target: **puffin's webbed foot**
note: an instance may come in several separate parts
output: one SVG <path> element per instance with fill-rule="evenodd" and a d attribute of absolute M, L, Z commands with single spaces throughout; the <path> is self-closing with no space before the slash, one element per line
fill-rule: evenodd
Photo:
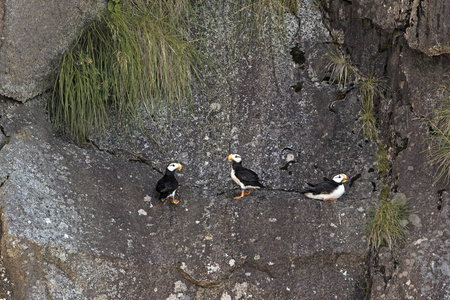
<path fill-rule="evenodd" d="M 244 194 L 244 190 L 242 190 L 241 195 L 236 197 L 234 197 L 234 199 L 238 199 L 243 197 L 245 193 Z"/>

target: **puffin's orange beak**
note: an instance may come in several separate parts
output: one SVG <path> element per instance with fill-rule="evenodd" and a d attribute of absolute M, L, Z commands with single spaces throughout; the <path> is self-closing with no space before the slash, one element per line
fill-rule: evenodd
<path fill-rule="evenodd" d="M 180 170 L 183 168 L 182 164 L 178 163 L 178 165 L 177 169 Z"/>
<path fill-rule="evenodd" d="M 348 181 L 349 177 L 345 174 L 343 174 L 344 178 L 342 181 L 343 182 L 344 182 Z"/>
<path fill-rule="evenodd" d="M 233 155 L 231 154 L 227 156 L 226 160 L 228 161 L 232 161 L 233 160 L 231 156 Z"/>

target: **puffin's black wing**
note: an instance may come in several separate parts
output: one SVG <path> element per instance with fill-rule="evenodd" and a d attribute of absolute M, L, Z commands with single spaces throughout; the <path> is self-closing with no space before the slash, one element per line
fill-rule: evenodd
<path fill-rule="evenodd" d="M 156 187 L 156 191 L 160 193 L 160 199 L 164 199 L 166 198 L 174 191 L 178 188 L 178 183 L 177 179 L 173 176 L 169 176 L 165 175 L 157 182 Z"/>
<path fill-rule="evenodd" d="M 322 182 L 318 184 L 314 185 L 314 187 L 308 189 L 303 191 L 300 192 L 302 193 L 311 193 L 315 195 L 322 194 L 329 194 L 340 184 L 333 181 L 325 181 L 327 182 Z"/>
<path fill-rule="evenodd" d="M 249 186 L 258 186 L 262 188 L 264 188 L 264 186 L 259 182 L 259 178 L 257 174 L 253 171 L 249 169 L 245 168 L 241 166 L 237 166 L 235 169 L 235 175 L 244 185 Z"/>

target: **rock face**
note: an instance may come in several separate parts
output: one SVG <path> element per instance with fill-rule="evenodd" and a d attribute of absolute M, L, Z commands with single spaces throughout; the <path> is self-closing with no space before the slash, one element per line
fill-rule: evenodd
<path fill-rule="evenodd" d="M 405 7 L 393 9 L 393 13 L 375 13 L 375 4 L 360 2 L 355 6 L 345 3 L 335 4 L 327 12 L 331 32 L 338 33 L 352 54 L 352 59 L 368 71 L 389 76 L 391 90 L 378 105 L 378 120 L 380 136 L 389 154 L 391 165 L 391 172 L 387 180 L 393 191 L 403 192 L 408 197 L 411 208 L 417 215 L 412 214 L 407 245 L 393 252 L 382 248 L 379 254 L 374 256 L 371 271 L 372 286 L 371 291 L 371 299 L 447 299 L 450 295 L 448 288 L 450 274 L 447 267 L 449 234 L 448 229 L 449 216 L 448 211 L 448 185 L 444 182 L 434 182 L 436 171 L 429 162 L 430 157 L 428 151 L 430 144 L 427 138 L 427 130 L 425 119 L 433 117 L 433 109 L 442 105 L 435 100 L 440 98 L 440 88 L 449 86 L 450 60 L 448 54 L 432 57 L 426 56 L 449 52 L 432 52 L 438 48 L 443 49 L 442 45 L 448 45 L 449 39 L 448 34 L 442 34 L 441 28 L 429 26 L 440 16 L 438 14 L 426 19 L 422 13 L 445 4 L 441 2 L 414 1 L 414 8 L 410 16 L 403 14 Z M 379 30 L 361 19 L 354 17 L 355 7 L 359 15 L 366 17 L 382 28 Z M 421 11 L 422 22 L 408 23 L 400 20 L 414 19 L 417 11 Z M 393 3 L 385 6 L 378 5 L 377 9 L 395 8 Z M 434 37 L 435 43 L 423 35 L 426 31 L 428 37 Z M 448 16 L 448 10 L 444 9 L 439 12 Z M 368 60 L 373 61 L 371 65 L 366 64 Z M 414 51 L 419 49 L 425 53 Z M 406 24 L 406 34 L 401 29 L 405 29 Z"/>
<path fill-rule="evenodd" d="M 58 1 L 45 1 L 39 2 L 16 0 L 0 0 L 0 95 L 8 97 L 23 102 L 28 100 L 48 89 L 50 84 L 51 73 L 60 55 L 65 51 L 75 35 L 87 21 L 94 17 L 99 5 L 94 1 L 84 0 L 68 2 Z"/>
<path fill-rule="evenodd" d="M 15 299 L 116 299 L 120 298 L 141 299 L 222 299 L 228 296 L 235 298 L 286 299 L 301 295 L 306 299 L 344 297 L 348 299 L 364 298 L 364 291 L 358 287 L 365 284 L 368 259 L 364 225 L 365 220 L 364 205 L 350 195 L 343 204 L 312 202 L 281 191 L 268 191 L 234 201 L 232 191 L 218 195 L 212 187 L 208 197 L 201 196 L 201 189 L 189 185 L 192 163 L 178 173 L 182 186 L 179 193 L 182 204 L 175 206 L 159 202 L 152 191 L 154 183 L 161 175 L 147 165 L 118 158 L 96 151 L 81 149 L 52 135 L 41 108 L 20 106 L 5 112 L 12 117 L 4 123 L 5 131 L 12 138 L 1 151 L 3 220 L 2 252 L 12 279 L 17 285 L 14 290 Z M 217 185 L 224 190 L 225 182 Z"/>
<path fill-rule="evenodd" d="M 164 299 L 172 297 L 186 299 L 215 299 L 249 297 L 264 299 L 286 299 L 301 295 L 306 299 L 344 297 L 348 299 L 364 298 L 362 287 L 367 280 L 368 252 L 364 229 L 366 218 L 364 211 L 370 201 L 371 184 L 358 180 L 351 188 L 345 201 L 336 203 L 322 203 L 304 199 L 292 192 L 282 191 L 274 174 L 289 171 L 280 169 L 285 163 L 280 156 L 267 172 L 263 172 L 249 159 L 247 163 L 260 172 L 272 188 L 238 200 L 231 198 L 237 193 L 226 180 L 229 165 L 216 163 L 222 167 L 215 175 L 219 179 L 200 187 L 190 173 L 195 173 L 195 164 L 186 158 L 185 168 L 177 174 L 182 185 L 179 192 L 181 204 L 177 206 L 158 202 L 152 186 L 161 175 L 148 165 L 107 155 L 100 151 L 81 149 L 53 135 L 40 107 L 18 106 L 5 110 L 4 131 L 11 138 L 1 151 L 3 222 L 2 251 L 11 280 L 15 283 L 14 296 L 18 299 L 101 299 L 105 298 Z M 356 166 L 349 157 L 338 163 L 347 164 L 346 171 L 354 175 Z M 365 190 L 369 193 L 364 201 L 358 201 L 353 195 Z M 296 176 L 291 174 L 293 187 L 297 183 Z M 215 168 L 206 167 L 206 171 L 214 174 Z M 371 177 L 367 167 L 363 177 Z M 321 145 L 327 150 L 333 146 Z M 352 151 L 350 143 L 346 149 Z"/>
<path fill-rule="evenodd" d="M 405 37 L 410 48 L 418 50 L 430 56 L 441 55 L 439 54 L 450 53 L 450 40 L 449 36 L 450 20 L 450 8 L 445 1 L 416 0 L 412 1 L 405 1 L 387 0 L 381 1 L 359 0 L 353 2 L 354 10 L 357 14 L 359 19 L 368 19 L 383 30 L 390 32 L 399 31 L 405 31 Z"/>
<path fill-rule="evenodd" d="M 210 25 L 215 30 L 208 40 L 208 51 L 218 59 L 219 73 L 205 73 L 208 94 L 197 93 L 189 110 L 175 109 L 171 115 L 154 115 L 161 123 L 146 123 L 148 135 L 135 132 L 132 142 L 113 133 L 105 139 L 93 137 L 91 146 L 79 147 L 53 132 L 41 104 L 47 97 L 46 93 L 26 104 L 3 100 L 0 113 L 1 136 L 0 163 L 1 253 L 9 285 L 3 286 L 3 299 L 277 299 L 443 299 L 449 296 L 448 249 L 449 197 L 444 182 L 433 183 L 434 168 L 429 167 L 427 132 L 419 118 L 430 116 L 437 99 L 439 85 L 444 83 L 450 67 L 449 55 L 426 52 L 446 36 L 425 42 L 418 34 L 419 46 L 411 46 L 410 37 L 398 28 L 409 27 L 409 2 L 396 8 L 392 18 L 378 19 L 378 14 L 364 14 L 378 8 L 370 2 L 332 2 L 321 11 L 312 2 L 301 1 L 297 16 L 286 14 L 289 43 L 287 50 L 272 40 L 254 44 L 242 43 L 237 53 L 230 50 L 233 28 L 226 6 L 222 7 L 222 18 L 212 18 Z M 359 91 L 350 85 L 343 90 L 322 80 L 326 75 L 323 57 L 334 40 L 349 49 L 353 63 L 362 70 L 385 74 L 392 88 L 375 104 L 380 137 L 389 154 L 391 170 L 386 181 L 394 192 L 407 195 L 414 213 L 409 217 L 407 244 L 393 251 L 383 248 L 375 254 L 370 250 L 366 235 L 367 209 L 377 205 L 381 182 L 377 175 L 376 144 L 362 136 Z M 347 193 L 337 202 L 319 202 L 305 198 L 299 193 L 306 185 L 341 172 L 348 174 Z M 225 157 L 232 152 L 241 154 L 244 165 L 256 171 L 267 187 L 241 199 L 232 199 L 240 193 L 229 176 L 230 166 Z M 184 167 L 177 175 L 180 185 L 177 205 L 159 202 L 153 187 L 170 161 L 181 162 Z M 20 70 L 27 76 L 36 76 L 36 81 L 46 82 L 30 68 Z M 205 21 L 213 9 L 204 3 Z M 6 94 L 23 101 L 22 95 Z M 16 83 L 21 89 L 30 85 Z M 43 68 L 52 65 L 49 59 Z"/>
<path fill-rule="evenodd" d="M 450 15 L 450 7 L 443 1 L 421 1 L 417 0 L 412 3 L 410 19 L 409 18 L 410 25 L 406 32 L 406 36 L 409 46 L 414 49 L 421 51 L 428 55 L 432 56 L 446 53 L 450 54 L 450 46 L 449 35 L 450 21 L 448 18 Z"/>

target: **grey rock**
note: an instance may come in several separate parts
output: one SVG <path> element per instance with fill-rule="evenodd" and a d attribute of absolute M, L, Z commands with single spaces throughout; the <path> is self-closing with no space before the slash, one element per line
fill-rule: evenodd
<path fill-rule="evenodd" d="M 60 56 L 67 48 L 83 26 L 94 18 L 100 6 L 104 7 L 104 1 L 97 1 L 83 0 L 67 2 L 53 1 L 38 2 L 22 0 L 1 0 L 0 5 L 0 95 L 8 97 L 23 102 L 32 98 L 50 88 L 50 78 Z"/>
<path fill-rule="evenodd" d="M 317 63 L 325 53 L 324 40 L 308 40 L 304 47 L 312 47 L 303 71 L 293 62 L 288 50 L 278 46 L 279 56 L 273 57 L 261 45 L 249 52 L 243 51 L 238 60 L 222 48 L 215 50 L 228 69 L 229 78 L 218 79 L 211 73 L 204 76 L 213 83 L 210 92 L 216 94 L 213 107 L 204 105 L 201 100 L 192 104 L 197 117 L 186 126 L 184 110 L 174 110 L 171 130 L 163 131 L 149 122 L 148 131 L 159 144 L 136 132 L 132 143 L 125 139 L 119 144 L 115 135 L 102 139 L 93 138 L 99 149 L 82 149 L 54 134 L 41 108 L 36 105 L 7 107 L 2 115 L 2 125 L 10 140 L 0 153 L 2 188 L 1 201 L 5 217 L 2 237 L 6 265 L 16 286 L 15 293 L 18 297 L 33 299 L 67 298 L 72 299 L 117 298 L 125 296 L 134 299 L 163 299 L 180 296 L 193 299 L 219 299 L 227 296 L 251 295 L 261 299 L 289 298 L 301 295 L 303 299 L 344 297 L 349 299 L 363 297 L 363 293 L 358 287 L 366 281 L 368 243 L 363 231 L 368 217 L 352 207 L 353 202 L 366 209 L 376 198 L 365 190 L 373 184 L 357 184 L 366 181 L 376 181 L 376 174 L 368 172 L 373 163 L 374 144 L 364 142 L 356 119 L 346 117 L 358 113 L 356 93 L 350 93 L 347 101 L 335 102 L 331 111 L 328 106 L 336 87 L 321 83 L 317 76 L 323 71 Z M 360 176 L 355 182 L 357 194 L 350 188 L 339 203 L 319 203 L 304 198 L 298 193 L 308 181 L 317 181 L 341 172 Z M 246 166 L 258 172 L 269 188 L 254 192 L 240 201 L 232 199 L 237 192 L 229 176 L 229 165 L 223 159 L 231 152 L 241 153 Z M 168 161 L 176 159 L 184 164 L 183 170 L 178 172 L 180 205 L 174 206 L 156 201 L 154 185 Z M 315 30 L 327 33 L 322 24 L 312 22 L 305 28 L 299 28 L 298 19 L 292 18 L 289 29 L 291 44 L 303 35 L 313 36 Z M 320 19 L 320 12 L 310 4 L 305 12 L 308 18 Z M 287 147 L 295 158 L 287 167 L 282 155 Z M 299 80 L 306 81 L 301 93 L 296 93 L 292 87 Z M 179 280 L 187 286 L 187 291 L 179 291 Z M 357 201 L 359 192 L 365 193 L 365 201 Z M 221 45 L 222 35 L 212 37 Z M 144 163 L 136 162 L 138 156 Z"/>
<path fill-rule="evenodd" d="M 365 280 L 367 244 L 362 233 L 366 220 L 365 216 L 347 205 L 353 201 L 351 195 L 338 204 L 313 202 L 288 193 L 263 191 L 238 201 L 231 199 L 233 190 L 221 195 L 213 194 L 214 186 L 209 185 L 208 197 L 201 197 L 203 190 L 189 184 L 194 168 L 188 165 L 182 170 L 180 194 L 182 203 L 176 207 L 158 202 L 153 185 L 161 175 L 146 164 L 141 164 L 95 150 L 82 149 L 54 135 L 45 119 L 45 113 L 37 106 L 18 106 L 6 110 L 3 126 L 11 141 L 0 151 L 2 190 L 0 197 L 4 215 L 2 241 L 7 268 L 11 271 L 11 280 L 20 284 L 14 295 L 20 298 L 33 299 L 68 298 L 72 299 L 117 298 L 125 296 L 135 299 L 164 299 L 173 294 L 194 299 L 207 299 L 202 294 L 205 288 L 209 290 L 209 297 L 220 299 L 227 290 L 230 296 L 246 292 L 258 298 L 288 297 L 298 295 L 300 289 L 305 299 L 317 297 L 328 298 L 344 293 L 348 298 L 360 297 L 361 292 L 354 287 Z M 302 288 L 305 284 L 313 287 L 306 292 Z M 333 281 L 339 288 L 333 286 L 328 283 Z M 227 167 L 220 173 L 228 173 Z"/>
<path fill-rule="evenodd" d="M 416 214 L 410 214 L 409 217 L 409 221 L 415 226 L 421 227 L 422 226 L 421 222 L 421 218 Z"/>
<path fill-rule="evenodd" d="M 411 48 L 410 41 L 398 28 L 407 17 L 408 6 L 397 7 L 394 20 L 374 14 L 384 7 L 366 2 L 351 3 L 333 1 L 324 18 L 311 1 L 302 1 L 298 16 L 287 15 L 288 49 L 271 39 L 265 40 L 266 44 L 239 44 L 236 52 L 229 51 L 234 27 L 225 3 L 220 17 L 211 19 L 211 28 L 217 29 L 207 42 L 208 52 L 219 59 L 220 73 L 204 72 L 208 95 L 196 93 L 190 110 L 181 108 L 154 114 L 166 123 L 146 123 L 144 133 L 134 130 L 132 141 L 121 132 L 103 137 L 91 137 L 92 144 L 79 147 L 53 131 L 41 106 L 48 94 L 21 105 L 4 99 L 1 103 L 0 204 L 2 216 L 1 254 L 8 285 L 0 284 L 1 297 L 12 299 L 301 299 L 402 299 L 405 295 L 417 299 L 445 299 L 448 295 L 448 255 L 449 196 L 444 182 L 434 182 L 435 169 L 429 164 L 427 133 L 419 119 L 430 114 L 436 103 L 437 89 L 444 81 L 450 64 L 447 56 L 429 57 Z M 366 235 L 367 209 L 377 205 L 381 184 L 376 168 L 376 144 L 362 137 L 360 118 L 361 101 L 358 90 L 349 84 L 343 90 L 322 80 L 326 75 L 322 58 L 333 40 L 345 42 L 355 65 L 387 74 L 392 89 L 376 102 L 380 138 L 386 147 L 392 168 L 385 182 L 408 201 L 422 226 L 409 226 L 405 245 L 392 251 L 384 247 L 375 253 L 370 250 Z M 245 165 L 258 173 L 267 187 L 239 200 L 232 199 L 239 192 L 229 176 L 229 164 L 223 159 L 231 152 L 241 154 Z M 316 182 L 343 171 L 350 176 L 345 195 L 336 202 L 317 202 L 303 197 L 299 192 L 309 182 Z M 185 167 L 177 175 L 180 182 L 178 206 L 159 202 L 153 189 L 168 161 L 179 160 Z M 16 85 L 24 91 L 7 96 L 24 100 L 43 88 L 31 88 L 27 82 Z M 295 63 L 289 52 L 294 46 L 304 53 L 305 59 L 301 65 Z M 44 77 L 24 69 L 20 80 L 36 75 L 36 82 L 46 82 Z M 214 6 L 205 4 L 205 21 Z M 12 43 L 8 35 L 0 50 L 6 52 L 5 43 Z M 54 54 L 54 44 L 44 49 Z M 365 14 L 363 7 L 370 7 L 370 14 Z M 39 62 L 46 66 L 50 70 L 51 63 Z M 301 89 L 293 89 L 302 81 Z M 344 99 L 336 96 L 344 91 Z"/>

